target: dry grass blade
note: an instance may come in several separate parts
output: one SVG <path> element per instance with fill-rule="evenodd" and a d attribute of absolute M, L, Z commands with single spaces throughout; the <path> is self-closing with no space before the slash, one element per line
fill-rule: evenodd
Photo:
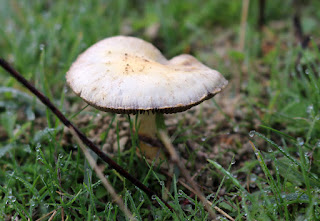
<path fill-rule="evenodd" d="M 234 219 L 224 211 L 220 208 L 216 206 L 212 207 L 218 212 L 223 215 L 228 219 L 232 221 L 234 221 Z M 176 180 L 183 186 L 191 192 L 195 194 L 196 194 L 194 189 L 180 179 Z M 173 177 L 170 173 L 166 172 L 164 173 L 172 178 Z M 212 206 L 212 201 L 211 203 L 208 199 L 207 202 L 207 203 L 211 205 L 209 206 Z"/>
<path fill-rule="evenodd" d="M 172 144 L 170 139 L 168 136 L 167 132 L 163 130 L 160 130 L 158 134 L 160 139 L 163 143 L 167 150 L 170 150 L 170 154 L 171 159 L 175 161 L 176 165 L 180 168 L 181 173 L 190 184 L 193 187 L 194 193 L 200 200 L 203 204 L 205 208 L 209 213 L 211 218 L 214 219 L 216 218 L 216 215 L 208 201 L 198 187 L 197 183 L 193 180 L 192 179 L 189 173 L 189 172 L 184 165 L 180 159 L 179 161 L 179 157 L 175 149 Z"/>
<path fill-rule="evenodd" d="M 72 134 L 73 134 L 77 141 L 80 147 L 93 170 L 94 170 L 99 178 L 106 189 L 110 194 L 112 198 L 117 204 L 119 207 L 124 213 L 129 220 L 136 220 L 133 216 L 131 212 L 126 208 L 120 196 L 117 194 L 112 186 L 105 177 L 101 170 L 98 167 L 95 161 L 90 154 L 83 143 L 80 139 L 76 134 L 76 132 L 72 129 L 74 128 L 69 128 Z"/>
<path fill-rule="evenodd" d="M 57 212 L 57 210 L 54 211 L 54 212 L 48 220 L 48 221 L 52 221 L 54 218 Z"/>
<path fill-rule="evenodd" d="M 164 145 L 168 152 L 169 152 L 172 164 L 173 163 L 177 163 L 179 159 L 179 157 L 173 146 L 174 145 L 168 145 L 168 143 L 171 143 L 170 139 L 167 135 L 167 132 L 164 130 L 159 130 L 158 133 L 161 140 L 165 145 Z"/>
<path fill-rule="evenodd" d="M 246 28 L 248 12 L 249 4 L 249 0 L 243 0 L 242 7 L 241 23 L 240 26 L 240 34 L 239 47 L 239 51 L 243 51 L 245 44 Z"/>
<path fill-rule="evenodd" d="M 227 218 L 232 221 L 235 221 L 235 219 L 234 219 L 220 208 L 216 206 L 212 207 L 221 214 L 225 216 Z M 212 204 L 209 200 L 208 203 L 209 204 L 212 206 Z"/>
<path fill-rule="evenodd" d="M 58 210 L 54 210 L 48 213 L 36 220 L 36 221 L 40 221 L 44 219 L 48 216 L 52 214 L 55 214 L 57 211 Z"/>

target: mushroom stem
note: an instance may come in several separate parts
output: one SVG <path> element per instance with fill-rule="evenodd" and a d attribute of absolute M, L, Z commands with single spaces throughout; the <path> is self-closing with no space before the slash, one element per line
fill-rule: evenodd
<path fill-rule="evenodd" d="M 139 114 L 137 120 L 137 125 L 135 125 L 135 128 L 138 128 L 138 134 L 141 136 L 146 136 L 151 138 L 154 139 L 156 138 L 156 133 L 157 129 L 156 122 L 156 114 L 145 112 L 146 113 Z"/>
<path fill-rule="evenodd" d="M 139 149 L 137 149 L 137 153 L 142 153 L 147 158 L 152 160 L 158 158 L 163 161 L 165 158 L 164 152 L 161 149 L 162 144 L 158 141 L 157 136 L 158 126 L 157 122 L 160 120 L 163 120 L 163 117 L 157 115 L 159 114 L 155 114 L 150 112 L 144 112 L 146 113 L 139 114 L 136 119 L 134 127 L 138 134 L 140 142 L 139 143 Z"/>
<path fill-rule="evenodd" d="M 152 114 L 154 113 L 143 113 L 138 116 L 135 128 L 137 128 L 138 133 L 140 140 L 140 151 L 146 155 L 150 160 L 156 158 L 160 150 L 160 159 L 165 159 L 163 153 L 159 147 L 164 146 L 168 152 L 170 156 L 171 162 L 175 164 L 178 160 L 178 156 L 172 145 L 165 126 L 164 117 L 162 113 Z M 159 138 L 163 145 L 157 144 L 158 138 Z M 144 142 L 148 140 L 150 142 Z"/>

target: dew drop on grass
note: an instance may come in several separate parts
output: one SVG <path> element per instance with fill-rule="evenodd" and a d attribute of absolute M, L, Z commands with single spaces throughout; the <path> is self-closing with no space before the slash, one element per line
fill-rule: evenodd
<path fill-rule="evenodd" d="M 255 130 L 251 130 L 249 133 L 250 138 L 251 137 L 254 137 L 256 132 Z"/>
<path fill-rule="evenodd" d="M 304 145 L 304 141 L 303 138 L 299 137 L 297 139 L 297 144 L 300 146 Z"/>
<path fill-rule="evenodd" d="M 164 186 L 164 181 L 160 181 L 159 184 L 162 186 Z"/>
<path fill-rule="evenodd" d="M 144 201 L 144 196 L 141 194 L 139 198 L 140 203 L 141 202 Z"/>
<path fill-rule="evenodd" d="M 8 198 L 7 196 L 8 200 L 6 201 L 6 205 L 7 203 L 12 204 L 16 201 L 16 197 L 12 195 L 12 189 L 9 189 L 8 192 Z"/>
<path fill-rule="evenodd" d="M 32 196 L 31 201 L 37 201 L 38 199 L 38 195 L 36 196 L 37 195 L 33 195 L 33 198 Z"/>
<path fill-rule="evenodd" d="M 314 110 L 314 106 L 312 104 L 308 106 L 307 109 L 307 114 L 310 114 L 308 115 L 312 114 L 313 110 Z"/>
<path fill-rule="evenodd" d="M 310 74 L 310 70 L 308 69 L 306 69 L 305 74 L 308 75 Z"/>
<path fill-rule="evenodd" d="M 8 200 L 9 204 L 13 204 L 16 200 L 16 197 L 12 195 L 10 195 L 9 197 L 8 195 Z"/>
<path fill-rule="evenodd" d="M 31 153 L 31 149 L 29 143 L 28 145 L 24 145 L 24 146 L 23 150 L 28 153 Z"/>
<path fill-rule="evenodd" d="M 318 142 L 317 140 L 316 147 L 320 148 L 320 139 Z"/>
<path fill-rule="evenodd" d="M 202 137 L 201 140 L 203 142 L 207 141 L 206 140 L 206 137 Z"/>
<path fill-rule="evenodd" d="M 179 190 L 178 193 L 181 197 L 184 193 L 182 190 Z"/>
<path fill-rule="evenodd" d="M 45 45 L 44 44 L 40 44 L 39 47 L 40 50 L 43 51 L 45 47 Z"/>
<path fill-rule="evenodd" d="M 234 158 L 231 162 L 232 166 L 233 165 L 237 162 L 236 161 Z"/>
<path fill-rule="evenodd" d="M 34 207 L 36 203 L 32 200 L 30 202 L 30 206 L 33 207 Z"/>
<path fill-rule="evenodd" d="M 58 23 L 54 25 L 54 29 L 58 31 L 61 29 L 62 25 Z"/>
<path fill-rule="evenodd" d="M 131 195 L 131 191 L 129 190 L 127 190 L 127 194 L 130 195 Z"/>
<path fill-rule="evenodd" d="M 39 143 L 38 142 L 35 148 L 38 153 L 40 150 L 41 144 Z"/>
<path fill-rule="evenodd" d="M 298 64 L 297 67 L 297 69 L 300 73 L 303 69 L 302 67 L 301 64 Z"/>
<path fill-rule="evenodd" d="M 66 86 L 65 85 L 63 90 L 65 94 L 66 93 L 68 92 L 68 87 Z"/>
<path fill-rule="evenodd" d="M 63 158 L 63 154 L 60 153 L 59 156 L 60 160 L 61 159 Z"/>
<path fill-rule="evenodd" d="M 151 198 L 152 200 L 156 200 L 156 195 L 152 195 Z"/>

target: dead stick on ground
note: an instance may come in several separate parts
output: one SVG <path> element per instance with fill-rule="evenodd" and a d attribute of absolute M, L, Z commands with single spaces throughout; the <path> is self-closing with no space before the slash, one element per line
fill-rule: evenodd
<path fill-rule="evenodd" d="M 95 161 L 90 154 L 87 149 L 84 145 L 82 141 L 76 136 L 76 132 L 71 128 L 70 130 L 72 134 L 76 139 L 85 156 L 89 163 L 91 167 L 96 173 L 99 178 L 106 189 L 110 194 L 113 200 L 117 203 L 119 207 L 124 213 L 129 220 L 135 220 L 135 219 L 132 215 L 132 214 L 125 206 L 120 196 L 117 194 L 112 186 L 105 177 L 101 170 L 97 167 L 97 165 Z"/>
<path fill-rule="evenodd" d="M 173 153 L 173 154 L 169 156 L 175 160 L 176 160 L 176 164 L 179 168 L 181 172 L 181 173 L 190 184 L 193 187 L 195 195 L 199 198 L 202 203 L 207 211 L 208 211 L 212 219 L 216 219 L 216 215 L 215 213 L 212 209 L 210 204 L 209 204 L 207 199 L 204 196 L 198 187 L 197 183 L 193 180 L 192 179 L 190 175 L 188 170 L 187 170 L 182 162 L 179 158 L 177 153 L 171 142 L 170 138 L 168 136 L 167 132 L 161 129 L 158 133 L 160 139 L 163 143 L 167 150 L 170 150 L 170 154 Z"/>
<path fill-rule="evenodd" d="M 1 58 L 0 59 L 0 66 L 2 67 L 29 90 L 40 99 L 40 101 L 48 107 L 59 119 L 68 129 L 73 129 L 77 137 L 88 147 L 94 152 L 104 161 L 112 168 L 116 170 L 117 172 L 143 191 L 148 195 L 151 200 L 153 200 L 153 195 L 157 196 L 169 209 L 171 211 L 173 211 L 173 208 L 153 191 L 143 184 L 137 179 L 130 174 L 123 168 L 114 161 L 99 148 L 90 140 L 62 114 L 62 113 L 47 97 L 38 90 L 30 83 L 18 72 L 14 68 L 10 66 L 8 62 Z"/>

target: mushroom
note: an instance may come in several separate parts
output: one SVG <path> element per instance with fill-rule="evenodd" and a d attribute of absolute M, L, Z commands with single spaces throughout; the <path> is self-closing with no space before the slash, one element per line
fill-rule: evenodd
<path fill-rule="evenodd" d="M 89 48 L 79 56 L 68 71 L 66 76 L 67 82 L 74 92 L 89 104 L 100 110 L 122 114 L 138 114 L 137 128 L 139 136 L 149 138 L 153 140 L 157 138 L 159 126 L 164 124 L 163 118 L 162 114 L 181 112 L 186 110 L 204 101 L 211 98 L 218 93 L 227 85 L 228 81 L 218 72 L 204 65 L 192 56 L 184 54 L 175 57 L 168 61 L 158 49 L 151 44 L 141 39 L 125 36 L 115 36 L 100 41 Z M 158 149 L 151 149 L 149 145 L 144 142 L 140 142 L 140 147 L 147 155 L 154 156 Z M 164 158 L 161 154 L 160 158 Z"/>

